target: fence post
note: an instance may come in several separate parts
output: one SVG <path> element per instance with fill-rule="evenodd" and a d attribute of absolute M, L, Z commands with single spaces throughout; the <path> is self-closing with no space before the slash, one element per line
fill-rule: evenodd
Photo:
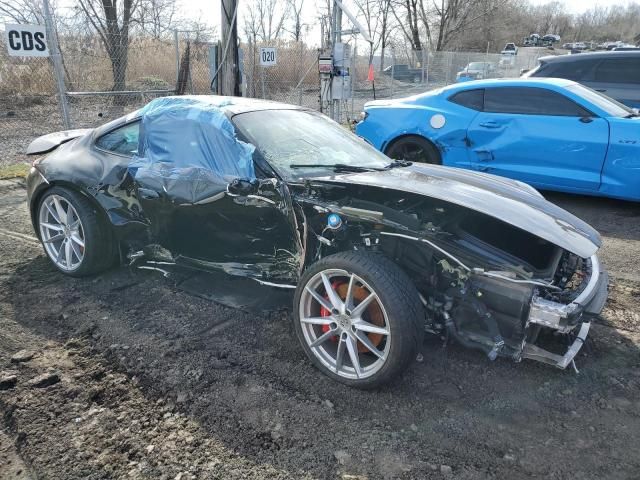
<path fill-rule="evenodd" d="M 355 115 L 354 109 L 355 111 L 354 104 L 354 94 L 355 84 L 357 81 L 357 61 L 358 57 L 357 44 L 357 38 L 354 43 L 354 50 L 351 61 L 351 69 L 353 73 L 351 76 L 350 88 L 351 104 L 351 113 L 350 115 L 352 121 Z M 349 114 L 347 117 L 349 118 Z"/>
<path fill-rule="evenodd" d="M 395 67 L 396 59 L 395 52 L 395 48 L 391 47 L 392 56 L 391 77 L 390 98 L 393 98 L 394 92 L 394 87 Z"/>
<path fill-rule="evenodd" d="M 429 77 L 430 57 L 430 45 L 428 45 L 427 48 L 426 67 L 426 84 L 428 87 L 429 81 Z"/>
<path fill-rule="evenodd" d="M 50 48 L 53 66 L 56 78 L 61 112 L 63 122 L 65 129 L 71 129 L 71 123 L 68 108 L 64 76 L 58 42 L 51 16 L 50 8 L 48 0 L 44 0 L 43 4 L 45 27 Z"/>
<path fill-rule="evenodd" d="M 300 40 L 299 42 L 299 52 L 300 52 L 299 56 L 299 60 L 300 70 L 302 70 L 302 66 L 304 62 L 304 56 L 303 54 L 304 50 L 304 45 Z M 302 76 L 299 82 L 299 105 L 302 106 L 303 100 L 303 88 L 302 84 L 304 79 L 305 76 L 306 78 L 306 72 L 303 77 Z"/>
<path fill-rule="evenodd" d="M 174 38 L 175 59 L 176 61 L 176 82 L 175 84 L 177 89 L 178 82 L 179 80 L 180 62 L 179 43 L 178 30 L 176 29 L 173 30 Z"/>

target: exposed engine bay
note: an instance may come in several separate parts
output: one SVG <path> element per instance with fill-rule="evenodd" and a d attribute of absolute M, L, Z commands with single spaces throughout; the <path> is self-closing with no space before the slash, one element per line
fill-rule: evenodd
<path fill-rule="evenodd" d="M 320 195 L 307 185 L 306 195 L 298 198 L 303 204 L 314 204 L 307 215 L 311 234 L 320 240 L 315 255 L 318 259 L 333 249 L 358 248 L 378 251 L 393 259 L 409 273 L 419 290 L 426 310 L 426 331 L 442 336 L 444 341 L 454 340 L 466 346 L 484 351 L 492 361 L 500 356 L 519 361 L 525 357 L 563 368 L 571 365 L 589 330 L 589 315 L 599 313 L 606 299 L 606 273 L 601 272 L 596 257 L 584 259 L 528 232 L 486 215 L 440 200 L 398 192 L 386 192 L 380 203 L 371 200 L 373 194 L 364 187 L 349 190 L 349 198 L 341 197 L 340 188 L 324 189 Z M 559 346 L 571 345 L 564 354 L 544 349 L 536 344 L 545 331 L 560 337 Z M 338 214 L 342 220 L 337 227 L 326 226 L 325 213 Z"/>

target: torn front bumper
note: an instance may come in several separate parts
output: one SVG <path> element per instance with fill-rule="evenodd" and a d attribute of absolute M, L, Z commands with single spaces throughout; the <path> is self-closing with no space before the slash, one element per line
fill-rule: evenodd
<path fill-rule="evenodd" d="M 569 333 L 579 326 L 579 332 L 563 356 L 544 349 L 532 343 L 524 343 L 520 357 L 539 361 L 563 369 L 570 365 L 582 347 L 590 329 L 589 317 L 600 314 L 607 300 L 608 278 L 607 272 L 602 269 L 597 256 L 593 255 L 590 259 L 591 275 L 585 288 L 573 302 L 566 305 L 535 297 L 532 301 L 528 320 L 528 324 L 537 325 L 555 330 L 561 333 Z"/>

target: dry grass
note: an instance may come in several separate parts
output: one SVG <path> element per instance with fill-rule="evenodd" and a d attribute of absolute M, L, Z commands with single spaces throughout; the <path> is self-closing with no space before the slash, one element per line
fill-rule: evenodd
<path fill-rule="evenodd" d="M 19 163 L 0 167 L 0 180 L 12 179 L 13 178 L 25 177 L 30 170 L 30 166 L 25 163 Z"/>
<path fill-rule="evenodd" d="M 270 91 L 286 90 L 296 86 L 306 72 L 302 84 L 305 88 L 318 85 L 317 60 L 317 51 L 300 42 L 278 41 L 263 45 L 278 47 L 278 66 L 261 69 L 259 62 L 259 49 L 263 44 L 241 46 L 244 53 L 244 71 L 252 90 L 259 92 L 262 87 L 262 74 Z M 63 36 L 61 42 L 68 91 L 109 91 L 113 85 L 113 76 L 111 62 L 100 40 L 94 36 Z M 132 38 L 129 47 L 126 78 L 127 88 L 133 90 L 172 89 L 176 81 L 176 55 L 174 41 L 148 38 Z M 55 94 L 56 89 L 51 62 L 46 58 L 29 58 L 9 57 L 0 44 L 0 93 L 6 95 L 20 94 L 27 95 Z M 211 71 L 209 63 L 209 43 L 191 42 L 191 83 L 188 90 L 198 94 L 210 92 Z M 180 40 L 180 54 L 184 52 L 186 41 Z"/>

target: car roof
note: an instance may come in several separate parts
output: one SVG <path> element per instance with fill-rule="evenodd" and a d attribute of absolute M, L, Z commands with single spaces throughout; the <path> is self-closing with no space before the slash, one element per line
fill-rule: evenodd
<path fill-rule="evenodd" d="M 310 110 L 304 107 L 266 100 L 242 97 L 211 95 L 193 95 L 204 102 L 209 101 L 213 105 L 218 107 L 232 116 L 239 114 L 256 111 L 273 110 Z M 96 128 L 95 133 L 96 137 L 122 125 L 134 121 L 141 116 L 142 108 L 115 119 Z M 185 98 L 190 96 L 182 96 Z"/>
<path fill-rule="evenodd" d="M 590 59 L 619 58 L 640 58 L 640 51 L 607 51 L 605 52 L 589 52 L 577 54 L 571 54 L 551 56 L 547 56 L 539 58 L 539 62 L 546 63 L 573 62 L 586 61 Z"/>
<path fill-rule="evenodd" d="M 221 108 L 234 114 L 246 113 L 254 111 L 269 110 L 304 110 L 305 108 L 300 106 L 267 100 L 243 97 L 239 97 L 210 95 L 203 95 L 197 97 L 211 98 L 213 102 L 217 103 L 223 101 L 228 101 L 229 103 Z"/>
<path fill-rule="evenodd" d="M 474 89 L 498 87 L 542 87 L 546 86 L 559 87 L 566 87 L 577 83 L 570 80 L 555 78 L 539 78 L 522 78 L 500 79 L 493 79 L 477 80 L 454 84 L 444 87 L 443 91 L 448 92 Z"/>

